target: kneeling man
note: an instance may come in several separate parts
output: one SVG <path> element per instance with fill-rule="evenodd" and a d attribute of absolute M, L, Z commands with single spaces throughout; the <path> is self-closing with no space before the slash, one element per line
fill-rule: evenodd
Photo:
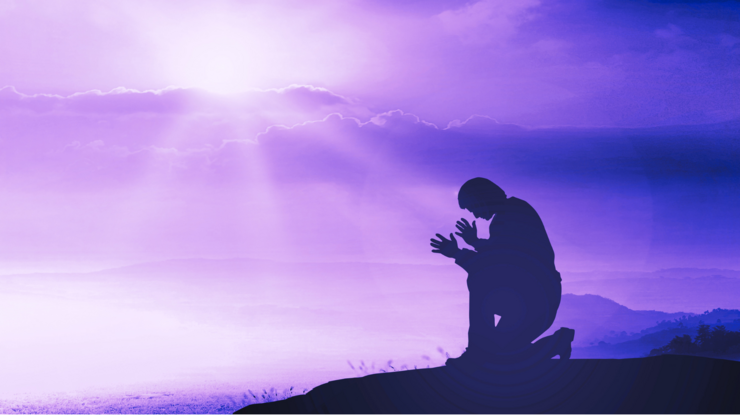
<path fill-rule="evenodd" d="M 540 217 L 528 203 L 518 198 L 507 197 L 502 189 L 489 180 L 475 177 L 464 184 L 458 194 L 459 207 L 469 211 L 477 218 L 490 219 L 490 239 L 478 239 L 476 223 L 462 219 L 457 222 L 458 235 L 475 250 L 460 249 L 453 233 L 448 240 L 440 234 L 431 241 L 432 251 L 454 259 L 468 274 L 467 284 L 470 294 L 470 324 L 467 350 L 460 358 L 448 360 L 448 364 L 525 361 L 540 358 L 552 358 L 558 354 L 562 360 L 570 357 L 574 330 L 562 327 L 552 335 L 531 344 L 553 324 L 562 293 L 560 275 L 554 266 L 554 252 Z"/>

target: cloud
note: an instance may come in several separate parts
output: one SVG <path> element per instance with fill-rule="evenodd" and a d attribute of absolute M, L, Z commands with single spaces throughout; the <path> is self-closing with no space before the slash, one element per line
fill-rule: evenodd
<path fill-rule="evenodd" d="M 398 81 L 385 78 L 382 85 L 362 83 L 370 90 L 365 95 L 379 95 L 376 90 L 384 90 L 382 99 L 387 108 L 402 108 L 442 127 L 452 119 L 463 119 L 471 114 L 485 114 L 503 122 L 534 126 L 560 125 L 641 127 L 682 123 L 701 124 L 733 119 L 738 116 L 736 76 L 727 64 L 737 55 L 730 36 L 737 36 L 737 25 L 725 17 L 737 14 L 737 2 L 678 4 L 659 4 L 648 2 L 603 2 L 589 6 L 582 2 L 551 1 L 527 8 L 528 3 L 501 2 L 458 3 L 435 16 L 428 31 L 402 38 L 396 57 Z"/>
<path fill-rule="evenodd" d="M 121 184 L 151 176 L 179 180 L 197 180 L 206 183 L 264 180 L 264 174 L 277 183 L 336 183 L 345 186 L 358 186 L 373 178 L 393 176 L 397 184 L 443 184 L 454 187 L 473 176 L 503 177 L 516 183 L 526 178 L 555 183 L 610 183 L 616 186 L 626 186 L 632 176 L 625 174 L 644 167 L 629 139 L 620 139 L 620 147 L 614 148 L 606 138 L 637 134 L 640 130 L 549 128 L 534 129 L 500 122 L 488 116 L 474 115 L 462 121 L 453 119 L 444 129 L 413 114 L 395 110 L 369 117 L 366 121 L 336 112 L 312 121 L 269 125 L 256 133 L 257 122 L 240 131 L 239 118 L 228 118 L 223 110 L 209 115 L 156 114 L 152 117 L 134 114 L 94 117 L 57 113 L 51 115 L 42 112 L 43 123 L 38 118 L 8 117 L 0 129 L 5 137 L 16 137 L 2 143 L 6 171 L 29 172 L 57 172 L 56 177 L 75 182 L 104 184 L 106 179 Z M 297 107 L 330 109 L 337 103 L 346 104 L 347 100 L 326 90 L 303 87 L 263 92 L 268 100 L 282 99 Z M 107 95 L 123 94 L 151 103 L 156 94 L 118 92 Z M 698 161 L 690 164 L 692 172 L 710 168 Z M 84 95 L 91 102 L 100 97 L 96 92 Z M 49 96 L 36 96 L 42 103 Z M 262 126 L 270 120 L 261 118 Z M 663 174 L 676 171 L 667 168 Z"/>
<path fill-rule="evenodd" d="M 258 135 L 236 135 L 210 117 L 195 117 L 187 124 L 174 129 L 162 128 L 159 115 L 150 118 L 129 114 L 112 127 L 96 127 L 100 118 L 70 113 L 7 119 L 0 127 L 0 186 L 9 204 L 0 224 L 14 240 L 39 241 L 46 231 L 30 232 L 33 217 L 49 218 L 39 230 L 56 230 L 48 246 L 98 250 L 88 246 L 92 241 L 115 250 L 150 250 L 176 257 L 187 254 L 275 256 L 308 259 L 374 259 L 427 262 L 428 250 L 422 243 L 435 233 L 448 229 L 450 219 L 463 215 L 455 203 L 455 191 L 469 178 L 480 176 L 495 180 L 509 195 L 522 198 L 534 205 L 547 225 L 561 264 L 583 269 L 618 264 L 639 268 L 647 264 L 667 266 L 727 263 L 729 249 L 739 247 L 740 225 L 727 208 L 739 204 L 740 186 L 735 140 L 740 124 L 643 129 L 523 128 L 480 115 L 452 122 L 445 129 L 398 109 L 363 119 L 335 113 L 310 121 L 267 127 Z M 197 129 L 197 136 L 212 137 L 211 141 L 192 141 L 189 146 L 166 144 L 172 140 L 187 140 Z M 148 133 L 147 139 L 132 142 L 126 138 Z M 29 202 L 28 193 L 37 195 L 44 203 Z M 115 206 L 116 220 L 110 220 L 107 213 Z M 19 255 L 21 247 L 1 247 Z M 73 233 L 80 227 L 87 229 L 79 238 Z M 337 100 L 327 93 L 321 100 Z"/>
<path fill-rule="evenodd" d="M 278 89 L 256 90 L 229 96 L 212 93 L 201 89 L 172 87 L 156 90 L 140 91 L 121 87 L 105 92 L 94 90 L 64 96 L 49 94 L 22 94 L 11 86 L 0 88 L 0 111 L 23 110 L 39 113 L 60 112 L 83 114 L 127 114 L 144 113 L 167 114 L 202 113 L 232 113 L 236 111 L 245 111 L 249 112 L 300 109 L 306 111 L 315 111 L 322 108 L 340 108 L 348 112 L 353 103 L 348 99 L 323 88 L 306 85 L 293 85 Z"/>
<path fill-rule="evenodd" d="M 77 97 L 80 111 L 113 113 L 135 111 L 166 112 L 209 111 L 206 97 L 166 104 L 167 97 L 178 93 L 143 94 L 169 85 L 198 86 L 232 92 L 255 86 L 264 88 L 299 83 L 325 87 L 342 96 L 362 97 L 373 114 L 400 107 L 440 126 L 473 114 L 485 114 L 505 122 L 529 125 L 646 126 L 683 122 L 700 123 L 723 121 L 737 112 L 734 65 L 727 65 L 736 54 L 737 23 L 726 18 L 736 14 L 737 2 L 656 3 L 652 2 L 600 2 L 592 6 L 582 2 L 548 1 L 418 1 L 325 3 L 309 6 L 276 2 L 223 2 L 209 8 L 192 3 L 185 6 L 137 1 L 118 5 L 95 5 L 82 1 L 60 7 L 49 4 L 23 6 L 4 17 L 9 39 L 27 39 L 23 43 L 6 41 L 2 78 L 23 92 L 101 90 L 112 103 L 104 105 L 102 97 Z M 323 104 L 335 107 L 330 111 L 290 121 L 278 120 L 268 124 L 290 125 L 336 112 L 352 116 L 335 97 L 326 95 Z M 71 107 L 50 96 L 46 105 L 39 96 L 33 104 L 41 110 Z M 659 57 L 679 47 L 693 53 L 675 56 L 666 66 Z M 282 98 L 306 92 L 313 106 L 320 97 L 318 91 L 296 90 L 284 93 Z M 142 94 L 109 94 L 112 86 L 135 87 Z M 685 32 L 672 41 L 658 36 L 676 36 L 675 27 Z M 299 100 L 285 99 L 297 112 Z M 126 104 L 141 99 L 141 104 Z"/>
<path fill-rule="evenodd" d="M 545 55 L 554 56 L 565 56 L 564 51 L 568 48 L 572 46 L 572 43 L 556 39 L 549 38 L 545 38 L 538 41 L 532 44 L 532 49 L 541 53 Z"/>
<path fill-rule="evenodd" d="M 678 4 L 682 5 L 687 4 L 700 4 L 723 3 L 736 3 L 738 0 L 648 0 L 653 3 L 668 4 Z"/>
<path fill-rule="evenodd" d="M 106 92 L 90 91 L 63 96 L 50 94 L 24 94 L 11 87 L 0 88 L 0 138 L 0 162 L 11 181 L 33 188 L 37 186 L 96 188 L 127 186 L 155 177 L 183 180 L 205 180 L 210 152 L 230 140 L 254 140 L 258 133 L 277 123 L 293 124 L 309 119 L 320 119 L 333 112 L 340 111 L 352 115 L 367 115 L 368 111 L 351 100 L 322 88 L 300 85 L 292 85 L 284 88 L 250 91 L 246 93 L 226 96 L 198 89 L 175 88 L 147 91 L 119 88 Z"/>
<path fill-rule="evenodd" d="M 515 33 L 519 25 L 532 17 L 529 10 L 540 5 L 540 0 L 505 1 L 482 0 L 454 10 L 447 10 L 441 13 L 437 17 L 447 32 L 460 38 L 463 43 L 472 44 L 482 44 L 492 42 L 502 42 Z"/>
<path fill-rule="evenodd" d="M 454 120 L 449 123 L 445 130 L 449 130 L 465 132 L 471 134 L 490 134 L 494 132 L 505 132 L 510 134 L 514 134 L 523 132 L 527 129 L 521 126 L 513 124 L 503 124 L 490 117 L 481 115 L 474 115 L 463 121 Z"/>
<path fill-rule="evenodd" d="M 406 113 L 399 109 L 400 110 L 393 110 L 379 114 L 371 118 L 369 122 L 379 126 L 397 126 L 405 124 L 418 125 L 420 124 L 432 128 L 437 129 L 438 127 L 434 124 L 421 119 L 421 118 L 414 114 Z"/>
<path fill-rule="evenodd" d="M 659 29 L 655 29 L 655 35 L 660 38 L 669 39 L 673 39 L 685 33 L 676 25 L 670 24 L 667 28 Z"/>
<path fill-rule="evenodd" d="M 10 139 L 0 143 L 3 152 L 0 157 L 9 169 L 49 169 L 65 157 L 75 159 L 65 169 L 77 169 L 92 157 L 134 160 L 150 154 L 155 167 L 162 163 L 177 172 L 179 165 L 171 160 L 191 160 L 194 156 L 221 147 L 224 142 L 241 140 L 254 141 L 259 133 L 274 125 L 291 125 L 312 119 L 323 119 L 326 115 L 339 111 L 348 116 L 369 118 L 372 113 L 354 101 L 322 88 L 302 85 L 292 85 L 284 88 L 252 91 L 233 95 L 220 95 L 198 89 L 170 88 L 153 91 L 142 91 L 120 88 L 107 92 L 91 91 L 63 96 L 47 94 L 23 94 L 10 87 L 0 88 L 0 134 Z M 101 163 L 104 172 L 109 163 Z"/>
<path fill-rule="evenodd" d="M 429 225 L 453 211 L 455 201 L 399 202 L 406 189 L 423 187 L 455 190 L 466 180 L 477 176 L 488 177 L 501 185 L 508 194 L 523 198 L 537 207 L 560 246 L 564 258 L 582 255 L 607 261 L 623 256 L 638 256 L 654 264 L 688 264 L 672 253 L 680 252 L 689 258 L 726 262 L 728 246 L 739 247 L 740 241 L 728 229 L 740 229 L 740 223 L 726 210 L 740 202 L 732 189 L 740 191 L 740 171 L 734 161 L 740 158 L 732 136 L 740 130 L 739 124 L 709 126 L 642 129 L 590 129 L 556 128 L 529 129 L 500 124 L 489 118 L 477 116 L 442 129 L 400 111 L 393 111 L 364 124 L 335 114 L 319 122 L 272 130 L 261 136 L 258 148 L 271 172 L 270 178 L 276 186 L 307 189 L 318 183 L 331 184 L 354 198 L 383 191 L 395 204 L 376 208 L 384 213 L 396 210 L 406 218 L 413 212 L 426 211 Z M 566 239 L 582 242 L 567 249 Z M 358 215 L 366 212 L 356 205 L 351 211 Z M 620 245 L 629 240 L 634 247 L 627 249 Z M 591 240 L 592 247 L 581 246 Z"/>
<path fill-rule="evenodd" d="M 291 85 L 291 86 L 278 89 L 270 89 L 266 91 L 284 95 L 294 99 L 291 101 L 298 103 L 311 106 L 320 105 L 328 106 L 344 104 L 351 104 L 350 100 L 347 98 L 332 92 L 327 89 L 308 85 Z"/>

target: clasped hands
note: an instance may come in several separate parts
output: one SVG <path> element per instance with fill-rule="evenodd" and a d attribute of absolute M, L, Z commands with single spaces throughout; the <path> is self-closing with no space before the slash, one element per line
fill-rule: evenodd
<path fill-rule="evenodd" d="M 432 253 L 439 253 L 447 257 L 454 258 L 460 250 L 456 239 L 451 232 L 449 240 L 440 234 L 436 234 L 439 240 L 432 238 L 430 244 L 433 248 Z M 473 221 L 472 226 L 466 219 L 462 218 L 456 224 L 456 228 L 460 231 L 454 233 L 463 238 L 464 241 L 469 245 L 474 247 L 479 240 L 477 236 L 477 227 L 475 221 Z"/>

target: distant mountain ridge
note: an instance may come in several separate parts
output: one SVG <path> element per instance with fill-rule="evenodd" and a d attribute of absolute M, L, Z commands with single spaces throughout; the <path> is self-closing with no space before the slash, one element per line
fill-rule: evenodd
<path fill-rule="evenodd" d="M 294 328 L 300 322 L 310 322 L 314 325 L 337 326 L 364 325 L 382 331 L 381 325 L 370 321 L 385 322 L 386 328 L 406 326 L 417 335 L 451 340 L 447 348 L 463 347 L 467 328 L 467 292 L 465 272 L 455 265 L 425 265 L 351 262 L 323 263 L 293 263 L 245 258 L 228 259 L 179 259 L 128 266 L 91 273 L 55 275 L 49 274 L 2 276 L 4 291 L 18 288 L 73 297 L 88 297 L 112 303 L 123 303 L 149 309 L 177 311 L 197 320 L 242 322 L 256 319 L 278 325 L 282 322 Z M 572 274 L 563 274 L 563 297 L 557 317 L 549 333 L 562 326 L 576 329 L 575 348 L 587 348 L 602 342 L 613 344 L 637 340 L 651 327 L 656 332 L 669 328 L 659 326 L 660 322 L 674 322 L 719 307 L 729 309 L 738 302 L 736 294 L 740 292 L 740 279 L 715 274 L 719 269 L 669 269 L 650 273 L 651 277 L 612 278 L 601 280 L 575 280 Z M 616 272 L 605 272 L 609 278 Z M 673 308 L 668 313 L 663 307 Z"/>
<path fill-rule="evenodd" d="M 638 334 L 624 336 L 608 337 L 596 344 L 588 347 L 576 346 L 573 351 L 573 357 L 578 358 L 634 358 L 647 356 L 652 349 L 662 347 L 669 343 L 674 337 L 688 335 L 694 338 L 697 334 L 699 324 L 707 324 L 712 328 L 722 325 L 729 331 L 740 331 L 740 310 L 727 310 L 717 308 L 704 314 L 691 316 L 684 319 L 660 322 L 655 326 L 645 329 Z M 740 355 L 733 356 L 728 356 L 723 358 L 736 360 L 740 359 Z"/>
<path fill-rule="evenodd" d="M 250 296 L 264 290 L 266 303 L 276 298 L 270 279 L 281 279 L 281 286 L 292 287 L 303 294 L 316 293 L 316 300 L 325 299 L 329 303 L 315 302 L 313 308 L 328 307 L 332 309 L 343 307 L 363 308 L 367 305 L 389 305 L 413 304 L 427 319 L 417 323 L 418 328 L 430 328 L 436 324 L 450 328 L 465 324 L 464 320 L 467 316 L 465 273 L 456 266 L 393 264 L 350 262 L 326 263 L 285 263 L 267 260 L 245 259 L 223 260 L 176 260 L 132 266 L 111 270 L 117 274 L 136 276 L 144 275 L 177 276 L 190 283 L 207 278 L 213 286 L 226 279 L 238 278 L 241 282 L 232 287 L 251 287 Z M 564 275 L 564 292 L 557 317 L 549 333 L 562 326 L 577 329 L 574 347 L 589 347 L 600 342 L 622 342 L 639 338 L 647 328 L 656 327 L 659 322 L 676 320 L 694 316 L 690 311 L 664 312 L 655 307 L 640 309 L 631 308 L 602 294 L 585 293 L 579 294 L 567 293 L 572 286 L 590 282 L 569 282 L 569 275 Z M 665 283 L 666 278 L 660 279 L 661 275 L 689 277 L 689 283 L 735 281 L 726 277 L 693 277 L 713 275 L 720 269 L 670 269 L 653 272 L 649 282 Z M 318 288 L 322 292 L 330 291 L 338 294 L 328 299 L 314 289 L 309 276 L 322 276 L 329 288 Z M 625 282 L 625 279 L 610 279 L 607 283 Z M 275 316 L 289 317 L 288 310 Z M 639 285 L 645 279 L 634 279 Z M 284 299 L 293 299 L 292 295 L 285 295 Z M 656 332 L 666 328 L 655 328 Z"/>
<path fill-rule="evenodd" d="M 275 286 L 280 279 L 282 286 L 292 287 L 306 293 L 314 293 L 321 298 L 327 291 L 337 294 L 331 299 L 353 298 L 364 293 L 382 292 L 387 294 L 425 291 L 452 292 L 466 291 L 466 273 L 455 265 L 427 265 L 353 262 L 321 263 L 294 263 L 244 258 L 218 260 L 196 259 L 178 259 L 130 266 L 102 271 L 89 275 L 127 275 L 133 278 L 148 276 L 177 279 L 192 285 L 202 281 L 219 282 L 230 285 L 238 281 L 250 287 L 249 296 L 263 291 L 267 301 L 273 297 Z M 634 311 L 662 311 L 668 313 L 701 313 L 718 307 L 729 309 L 740 308 L 740 297 L 733 295 L 740 292 L 740 277 L 740 272 L 734 270 L 677 268 L 661 270 L 649 273 L 630 274 L 626 277 L 617 277 L 623 272 L 568 273 L 563 274 L 563 294 L 596 295 L 609 299 Z M 639 331 L 649 319 L 649 326 L 662 319 L 676 319 L 657 315 L 649 318 L 642 312 L 643 318 L 634 317 L 629 319 L 613 317 L 611 322 L 618 325 L 618 331 Z M 617 320 L 627 321 L 637 319 L 641 328 Z M 590 275 L 594 280 L 576 280 Z"/>
<path fill-rule="evenodd" d="M 564 294 L 554 323 L 548 334 L 561 327 L 572 328 L 576 330 L 576 336 L 572 345 L 584 347 L 591 345 L 611 336 L 636 334 L 647 328 L 654 326 L 661 321 L 679 319 L 690 314 L 681 312 L 675 313 L 669 313 L 651 310 L 632 310 L 612 300 L 601 296 L 589 294 L 582 295 Z"/>
<path fill-rule="evenodd" d="M 564 277 L 563 282 L 563 292 L 581 295 L 586 294 L 596 294 L 613 300 L 634 310 L 658 310 L 672 313 L 679 312 L 703 313 L 716 308 L 733 309 L 740 309 L 740 278 L 709 274 L 700 277 L 626 278 L 572 281 Z"/>
<path fill-rule="evenodd" d="M 623 279 L 630 278 L 697 278 L 715 276 L 722 276 L 730 278 L 740 278 L 740 271 L 736 270 L 711 268 L 710 269 L 690 268 L 670 268 L 668 269 L 662 269 L 650 272 L 620 271 L 599 271 L 577 272 L 562 272 L 560 273 L 570 281 Z"/>

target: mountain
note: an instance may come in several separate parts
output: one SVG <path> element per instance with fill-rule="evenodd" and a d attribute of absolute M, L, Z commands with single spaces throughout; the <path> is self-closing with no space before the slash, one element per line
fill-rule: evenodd
<path fill-rule="evenodd" d="M 740 308 L 740 299 L 737 295 L 740 291 L 740 278 L 707 274 L 699 277 L 667 277 L 663 276 L 655 278 L 636 277 L 616 278 L 609 278 L 601 280 L 582 280 L 576 281 L 564 276 L 563 281 L 563 292 L 581 295 L 586 294 L 596 294 L 613 300 L 634 310 L 659 310 L 673 313 L 680 312 L 702 313 L 716 308 L 735 309 Z"/>
<path fill-rule="evenodd" d="M 403 327 L 412 332 L 442 338 L 453 337 L 463 344 L 468 321 L 466 275 L 456 266 L 361 263 L 287 263 L 249 259 L 212 260 L 192 259 L 145 264 L 100 272 L 101 276 L 114 276 L 123 283 L 150 286 L 149 294 L 140 293 L 140 297 L 157 296 L 161 302 L 172 303 L 175 298 L 200 302 L 206 310 L 213 304 L 234 304 L 234 316 L 291 325 L 309 321 L 316 325 L 368 325 L 379 330 L 371 321 L 385 322 L 387 330 Z M 590 294 L 577 295 L 564 293 L 555 323 L 547 334 L 563 326 L 577 329 L 574 345 L 585 347 L 609 337 L 637 334 L 661 321 L 679 319 L 693 314 L 681 312 L 667 313 L 654 310 L 633 310 L 606 297 Z M 259 305 L 273 305 L 269 310 Z"/>
<path fill-rule="evenodd" d="M 727 310 L 718 308 L 700 315 L 687 315 L 685 319 L 669 320 L 662 321 L 651 327 L 644 329 L 637 334 L 609 336 L 596 343 L 587 347 L 574 344 L 573 358 L 629 358 L 644 357 L 648 355 L 652 349 L 664 346 L 670 342 L 674 337 L 688 335 L 695 338 L 699 324 L 706 324 L 712 327 L 721 325 L 730 331 L 740 331 L 740 310 Z M 730 357 L 727 359 L 735 359 L 740 357 Z"/>
<path fill-rule="evenodd" d="M 79 302 L 102 302 L 110 306 L 120 306 L 175 314 L 184 320 L 216 325 L 232 325 L 248 331 L 282 331 L 319 330 L 336 335 L 336 343 L 345 342 L 341 331 L 362 331 L 363 335 L 357 342 L 385 337 L 412 337 L 418 341 L 408 344 L 408 351 L 418 351 L 420 356 L 441 346 L 455 355 L 467 345 L 468 297 L 465 272 L 456 266 L 362 263 L 295 263 L 239 258 L 218 260 L 202 259 L 185 259 L 142 264 L 84 274 L 43 274 L 0 277 L 4 292 L 63 297 Z M 574 282 L 569 274 L 564 274 L 564 293 L 556 320 L 545 336 L 562 327 L 575 328 L 574 348 L 589 348 L 601 342 L 613 344 L 636 340 L 647 334 L 646 329 L 657 333 L 683 319 L 686 326 L 696 326 L 692 311 L 661 312 L 659 305 L 648 304 L 645 298 L 649 292 L 660 300 L 704 298 L 707 310 L 721 306 L 702 291 L 706 290 L 720 300 L 734 298 L 734 286 L 740 279 L 728 277 L 701 277 L 716 270 L 675 269 L 657 272 L 657 277 L 633 277 Z M 688 274 L 687 278 L 660 277 L 660 273 L 676 276 Z M 381 350 L 383 354 L 394 354 L 393 350 Z M 630 304 L 645 304 L 641 309 Z M 606 293 L 622 298 L 611 298 Z"/>
<path fill-rule="evenodd" d="M 722 276 L 734 278 L 740 278 L 740 271 L 736 270 L 724 269 L 674 268 L 670 268 L 649 272 L 619 271 L 599 271 L 577 272 L 562 272 L 563 276 L 567 276 L 567 281 L 602 280 L 634 278 L 696 278 L 708 276 Z"/>
<path fill-rule="evenodd" d="M 642 330 L 654 326 L 660 321 L 680 319 L 694 314 L 678 313 L 669 313 L 651 310 L 632 310 L 612 300 L 601 296 L 588 294 L 582 295 L 564 294 L 555 321 L 546 335 L 550 334 L 561 327 L 575 328 L 576 334 L 573 345 L 579 347 L 585 347 L 599 342 L 608 337 L 625 336 L 632 334 L 639 334 Z"/>

